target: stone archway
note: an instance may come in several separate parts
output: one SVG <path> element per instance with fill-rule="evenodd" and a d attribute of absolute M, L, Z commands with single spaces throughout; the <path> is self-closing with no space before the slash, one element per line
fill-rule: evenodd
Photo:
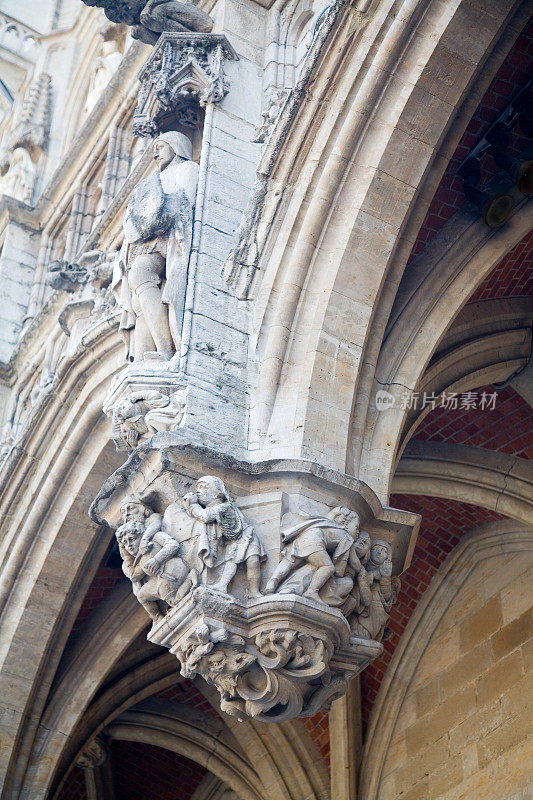
<path fill-rule="evenodd" d="M 448 731 L 464 726 L 456 735 L 458 743 L 470 719 L 473 736 L 477 738 L 482 715 L 493 697 L 497 699 L 508 689 L 508 703 L 513 704 L 513 720 L 517 720 L 518 737 L 509 736 L 510 721 L 494 719 L 493 747 L 527 748 L 526 728 L 531 717 L 517 706 L 515 695 L 524 696 L 519 685 L 525 670 L 519 650 L 532 631 L 522 617 L 531 606 L 530 587 L 525 576 L 532 563 L 533 531 L 530 527 L 509 521 L 487 524 L 468 535 L 456 548 L 435 576 L 410 620 L 383 681 L 373 712 L 364 752 L 360 791 L 365 800 L 396 798 L 403 780 L 410 787 L 423 779 L 416 771 L 417 756 L 441 794 L 446 796 L 445 787 L 460 786 L 467 794 L 483 784 L 485 796 L 501 797 L 502 782 L 520 789 L 529 779 L 524 761 L 524 770 L 517 767 L 520 761 L 510 760 L 508 769 L 497 775 L 491 768 L 490 744 L 478 763 L 463 773 L 449 738 L 442 742 Z M 498 687 L 499 676 L 508 673 L 501 692 Z M 472 738 L 463 740 L 473 755 Z"/>

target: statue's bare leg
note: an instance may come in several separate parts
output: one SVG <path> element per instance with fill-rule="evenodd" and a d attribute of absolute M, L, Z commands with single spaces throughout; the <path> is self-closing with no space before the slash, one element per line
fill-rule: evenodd
<path fill-rule="evenodd" d="M 169 324 L 167 307 L 162 301 L 162 294 L 159 287 L 161 280 L 160 276 L 164 268 L 165 263 L 163 257 L 158 253 L 141 254 L 135 258 L 128 274 L 128 280 L 140 306 L 142 316 L 155 343 L 157 352 L 169 359 L 173 353 L 173 344 Z M 140 359 L 145 354 L 139 354 Z"/>
<path fill-rule="evenodd" d="M 236 573 L 237 565 L 232 562 L 226 562 L 223 567 L 221 576 L 218 582 L 211 587 L 212 588 L 220 591 L 226 593 L 229 585 Z"/>
<path fill-rule="evenodd" d="M 268 594 L 275 593 L 278 586 L 290 573 L 294 565 L 289 559 L 284 558 L 277 566 L 273 574 L 267 583 L 265 589 L 265 593 Z"/>
<path fill-rule="evenodd" d="M 137 316 L 134 332 L 134 360 L 137 361 L 142 360 L 144 353 L 155 350 L 156 346 L 144 319 L 142 316 Z"/>
<path fill-rule="evenodd" d="M 315 601 L 321 602 L 319 592 L 329 578 L 334 574 L 335 570 L 333 563 L 326 552 L 318 552 L 308 556 L 308 563 L 315 569 L 309 586 L 303 595 Z"/>
<path fill-rule="evenodd" d="M 154 598 L 153 591 L 149 588 L 147 591 L 147 583 L 135 593 L 138 600 L 153 620 L 157 622 L 164 618 L 165 615 L 162 613 L 158 601 Z"/>
<path fill-rule="evenodd" d="M 260 585 L 260 561 L 258 556 L 253 556 L 247 559 L 246 564 L 247 575 L 251 596 L 261 596 Z"/>

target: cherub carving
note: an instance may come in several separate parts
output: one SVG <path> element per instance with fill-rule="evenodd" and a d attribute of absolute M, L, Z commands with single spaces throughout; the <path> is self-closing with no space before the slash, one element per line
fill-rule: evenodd
<path fill-rule="evenodd" d="M 265 557 L 264 549 L 252 526 L 248 525 L 232 499 L 222 480 L 214 476 L 204 476 L 197 481 L 194 492 L 184 496 L 183 502 L 188 513 L 202 526 L 198 538 L 198 555 L 206 569 L 205 579 L 208 586 L 225 593 L 235 576 L 239 565 L 245 565 L 250 594 L 254 596 L 260 595 L 260 563 Z"/>
<path fill-rule="evenodd" d="M 123 523 L 116 532 L 120 553 L 123 559 L 123 572 L 131 580 L 134 594 L 154 621 L 161 620 L 170 607 L 175 605 L 199 582 L 196 570 L 191 570 L 179 554 L 180 544 L 161 529 L 162 517 L 147 506 L 138 495 L 128 495 L 120 505 Z"/>

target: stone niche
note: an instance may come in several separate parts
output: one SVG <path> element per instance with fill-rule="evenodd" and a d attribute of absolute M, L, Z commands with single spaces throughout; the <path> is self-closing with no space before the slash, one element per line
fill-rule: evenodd
<path fill-rule="evenodd" d="M 134 450 L 127 462 L 106 481 L 90 510 L 94 520 L 115 529 L 125 573 L 131 580 L 134 593 L 154 621 L 147 639 L 168 648 L 178 658 L 184 677 L 200 676 L 220 690 L 222 710 L 238 717 L 274 721 L 312 715 L 346 692 L 348 681 L 382 652 L 388 614 L 399 590 L 399 576 L 409 565 L 419 522 L 418 515 L 384 507 L 365 483 L 305 461 L 240 462 L 187 444 L 178 432 L 157 434 Z"/>

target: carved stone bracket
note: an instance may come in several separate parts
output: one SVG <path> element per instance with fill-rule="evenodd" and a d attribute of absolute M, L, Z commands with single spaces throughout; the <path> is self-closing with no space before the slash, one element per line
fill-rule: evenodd
<path fill-rule="evenodd" d="M 107 745 L 100 737 L 96 737 L 86 745 L 79 755 L 75 765 L 84 769 L 93 769 L 104 764 L 107 760 L 109 756 L 109 750 Z"/>
<path fill-rule="evenodd" d="M 182 674 L 189 679 L 199 675 L 220 691 L 222 710 L 241 719 L 251 717 L 270 722 L 278 722 L 300 716 L 313 716 L 319 709 L 329 708 L 332 701 L 345 693 L 348 681 L 383 651 L 380 642 L 351 637 L 349 626 L 341 612 L 295 595 L 275 595 L 262 597 L 245 604 L 201 585 L 193 591 L 158 624 L 153 627 L 148 637 L 150 641 L 167 647 L 180 661 Z"/>
<path fill-rule="evenodd" d="M 219 690 L 222 710 L 239 718 L 251 717 L 266 721 L 281 721 L 300 716 L 311 716 L 345 693 L 348 681 L 382 652 L 388 617 L 400 589 L 399 575 L 409 564 L 419 522 L 418 515 L 384 507 L 365 483 L 303 461 L 246 463 L 190 446 L 177 432 L 156 434 L 137 447 L 126 463 L 107 480 L 91 509 L 93 520 L 115 528 L 125 575 L 131 580 L 133 592 L 154 622 L 147 638 L 175 653 L 185 677 L 200 676 Z M 206 466 L 217 474 L 205 474 Z"/>
<path fill-rule="evenodd" d="M 130 365 L 116 376 L 104 401 L 103 410 L 112 420 L 112 437 L 118 450 L 130 450 L 157 432 L 175 430 L 183 424 L 187 405 L 187 384 L 184 374 L 167 369 L 166 364 L 160 359 L 153 357 Z"/>
<path fill-rule="evenodd" d="M 229 88 L 224 76 L 223 65 L 224 59 L 238 60 L 237 55 L 224 35 L 205 33 L 172 33 L 166 32 L 161 35 L 148 60 L 139 74 L 141 85 L 138 95 L 138 101 L 133 120 L 133 133 L 139 136 L 154 136 L 161 132 L 159 119 L 172 111 L 177 115 L 177 121 L 189 127 L 194 121 L 194 108 L 221 101 Z"/>

